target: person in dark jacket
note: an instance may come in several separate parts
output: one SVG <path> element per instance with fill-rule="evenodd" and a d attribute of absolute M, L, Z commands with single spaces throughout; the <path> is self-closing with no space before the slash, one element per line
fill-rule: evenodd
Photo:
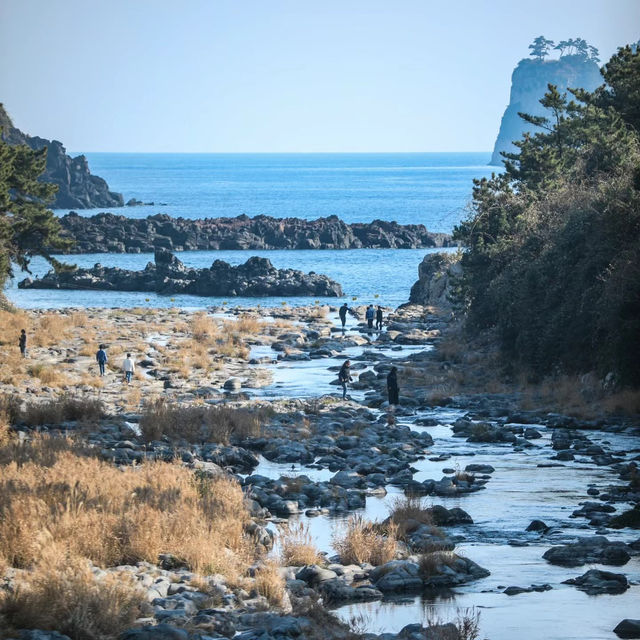
<path fill-rule="evenodd" d="M 27 338 L 25 329 L 22 329 L 21 332 L 19 339 L 19 346 L 22 357 L 25 358 L 26 356 L 26 346 Z"/>
<path fill-rule="evenodd" d="M 373 329 L 373 324 L 375 316 L 375 312 L 373 306 L 374 305 L 369 305 L 366 310 L 365 315 L 365 317 L 367 321 L 368 328 L 369 330 Z"/>
<path fill-rule="evenodd" d="M 344 330 L 346 322 L 346 318 L 348 309 L 348 306 L 346 302 L 339 308 L 339 309 L 338 313 L 341 321 L 342 329 Z"/>
<path fill-rule="evenodd" d="M 338 379 L 342 387 L 343 391 L 343 399 L 346 399 L 347 391 L 347 383 L 352 381 L 350 370 L 350 361 L 346 360 L 343 364 L 338 374 Z"/>
<path fill-rule="evenodd" d="M 96 360 L 99 366 L 99 373 L 101 377 L 105 375 L 105 366 L 108 360 L 107 355 L 105 349 L 105 345 L 101 344 L 96 354 Z"/>
<path fill-rule="evenodd" d="M 399 390 L 397 376 L 397 367 L 393 366 L 390 371 L 387 377 L 387 381 L 388 399 L 390 405 L 395 405 L 399 404 Z"/>
<path fill-rule="evenodd" d="M 376 311 L 376 330 L 380 331 L 382 330 L 383 318 L 383 313 L 382 308 L 379 304 Z"/>

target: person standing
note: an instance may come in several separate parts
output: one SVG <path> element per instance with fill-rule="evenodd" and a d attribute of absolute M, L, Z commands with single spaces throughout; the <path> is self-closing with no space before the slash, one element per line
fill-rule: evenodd
<path fill-rule="evenodd" d="M 369 305 L 366 310 L 365 315 L 366 321 L 367 319 L 368 329 L 371 330 L 373 329 L 373 324 L 375 315 L 375 311 L 374 310 L 373 305 Z"/>
<path fill-rule="evenodd" d="M 342 328 L 344 332 L 346 322 L 346 318 L 348 309 L 348 306 L 346 302 L 340 307 L 338 312 L 342 327 Z"/>
<path fill-rule="evenodd" d="M 383 330 L 382 329 L 383 319 L 383 313 L 382 308 L 379 304 L 376 311 L 376 329 L 379 331 Z"/>
<path fill-rule="evenodd" d="M 127 384 L 129 384 L 131 380 L 132 376 L 135 371 L 135 363 L 131 358 L 131 354 L 127 353 L 126 359 L 123 362 L 122 368 L 124 373 Z"/>
<path fill-rule="evenodd" d="M 389 405 L 399 405 L 399 390 L 397 376 L 397 367 L 393 366 L 387 376 L 387 383 L 388 397 Z"/>
<path fill-rule="evenodd" d="M 352 381 L 350 366 L 350 361 L 346 360 L 343 364 L 338 374 L 338 379 L 342 387 L 343 393 L 343 400 L 346 399 L 347 391 L 347 383 Z"/>
<path fill-rule="evenodd" d="M 23 358 L 26 358 L 26 349 L 27 337 L 25 329 L 22 329 L 21 332 L 19 339 L 19 344 L 20 352 Z"/>
<path fill-rule="evenodd" d="M 96 354 L 96 360 L 99 366 L 99 374 L 102 378 L 105 374 L 105 368 L 107 361 L 108 363 L 108 358 L 106 353 L 104 344 L 100 344 L 99 349 Z"/>

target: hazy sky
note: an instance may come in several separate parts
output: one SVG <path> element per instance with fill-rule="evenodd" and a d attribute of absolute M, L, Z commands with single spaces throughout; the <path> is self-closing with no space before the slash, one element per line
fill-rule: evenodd
<path fill-rule="evenodd" d="M 600 49 L 603 62 L 620 46 L 640 38 L 640 0 L 334 0 L 0 0 L 0 97 L 18 127 L 31 134 L 61 140 L 71 151 L 490 151 L 509 95 L 510 77 L 515 64 L 528 54 L 527 46 L 537 34 L 556 40 L 580 36 Z"/>

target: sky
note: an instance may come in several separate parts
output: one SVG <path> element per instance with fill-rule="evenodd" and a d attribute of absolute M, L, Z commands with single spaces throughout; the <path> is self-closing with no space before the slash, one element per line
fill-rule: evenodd
<path fill-rule="evenodd" d="M 619 46 L 640 39 L 640 0 L 447 0 L 139 0 L 0 0 L 0 99 L 18 127 L 29 134 L 61 140 L 70 151 L 149 152 L 277 152 L 490 151 L 509 95 L 511 73 L 534 37 L 542 34 L 555 41 L 579 36 L 599 48 L 604 62 Z"/>

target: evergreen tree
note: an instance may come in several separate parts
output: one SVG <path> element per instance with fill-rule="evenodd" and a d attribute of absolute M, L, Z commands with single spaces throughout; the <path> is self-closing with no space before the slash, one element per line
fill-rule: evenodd
<path fill-rule="evenodd" d="M 28 271 L 30 261 L 33 256 L 41 256 L 48 260 L 55 268 L 67 268 L 51 256 L 50 251 L 54 249 L 62 251 L 70 247 L 70 242 L 60 236 L 60 226 L 58 220 L 46 206 L 51 200 L 57 189 L 55 185 L 39 182 L 38 178 L 44 171 L 46 164 L 46 148 L 36 152 L 25 145 L 15 146 L 9 145 L 0 138 L 0 293 L 7 279 L 12 276 L 12 263 L 16 264 L 23 270 Z"/>
<path fill-rule="evenodd" d="M 542 61 L 549 53 L 550 49 L 553 45 L 553 41 L 547 39 L 541 35 L 534 39 L 533 43 L 528 47 L 531 51 L 530 55 Z"/>

